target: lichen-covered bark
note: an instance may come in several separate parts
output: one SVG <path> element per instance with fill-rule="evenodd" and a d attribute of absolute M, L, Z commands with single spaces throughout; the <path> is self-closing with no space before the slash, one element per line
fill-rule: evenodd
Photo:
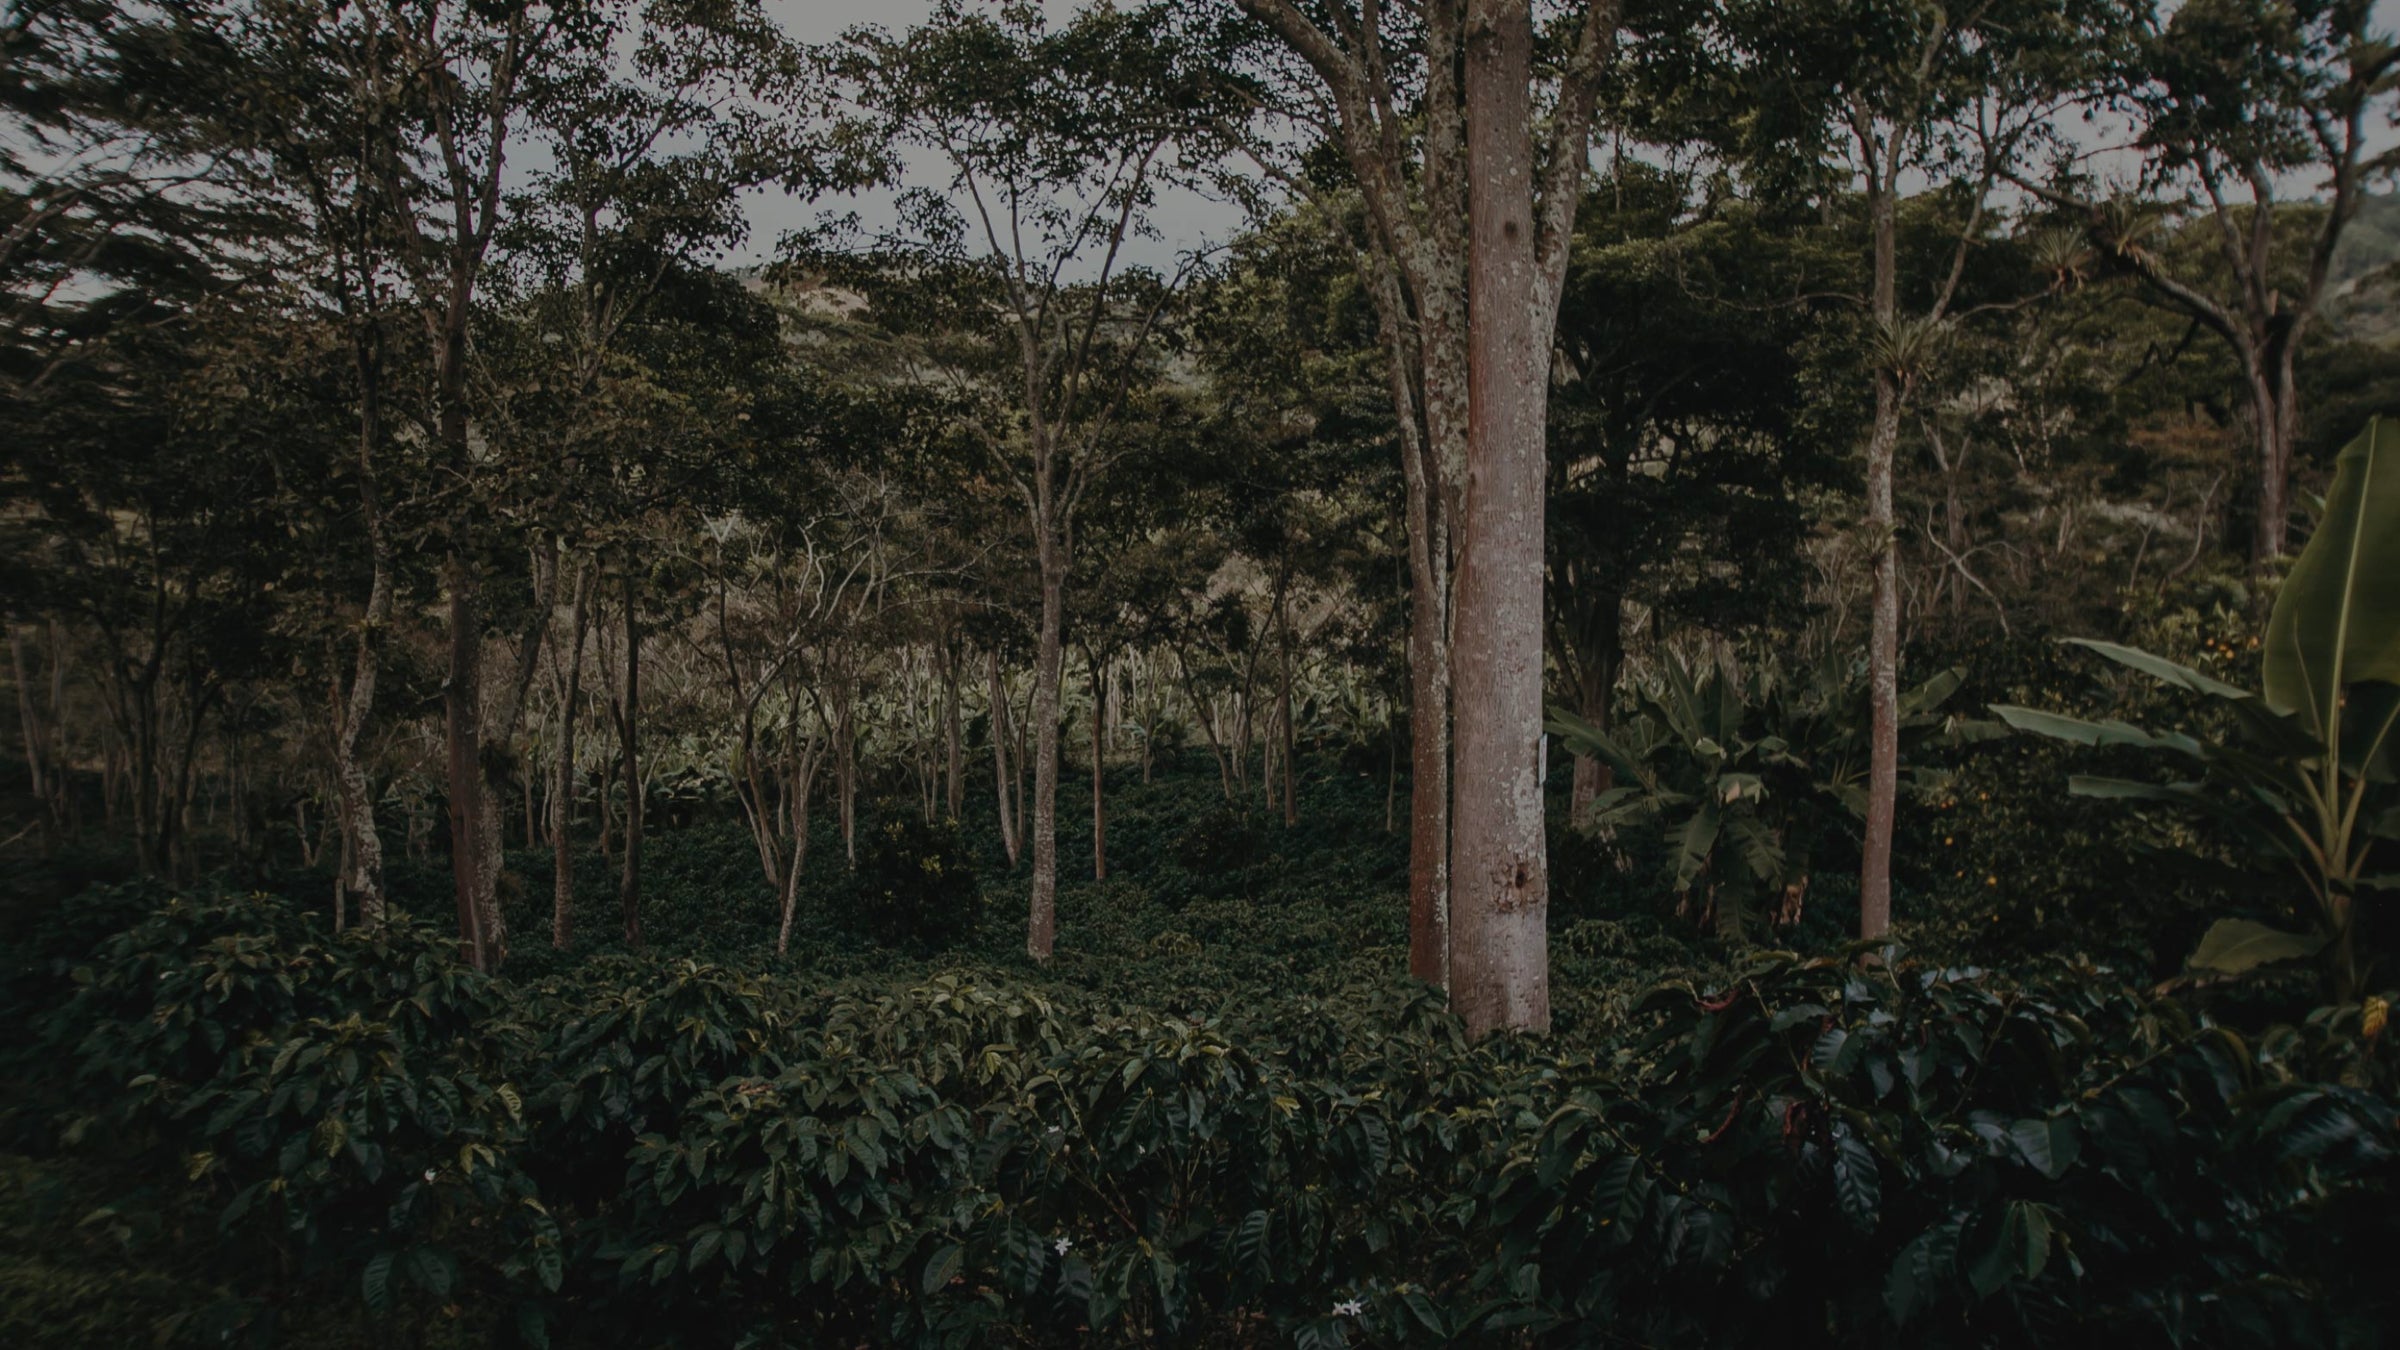
<path fill-rule="evenodd" d="M 1534 215 L 1530 5 L 1499 0 L 1475 0 L 1467 10 L 1465 81 L 1469 197 L 1468 443 L 1451 652 L 1455 771 L 1461 790 L 1453 803 L 1450 860 L 1450 985 L 1452 1005 L 1475 1035 L 1498 1029 L 1546 1030 L 1550 1020 L 1546 939 L 1547 885 L 1542 786 L 1539 777 L 1544 662 L 1542 601 L 1548 334 L 1536 326 L 1543 307 Z"/>

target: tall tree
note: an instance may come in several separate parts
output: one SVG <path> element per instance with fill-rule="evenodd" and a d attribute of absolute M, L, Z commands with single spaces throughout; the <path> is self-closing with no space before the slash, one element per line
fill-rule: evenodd
<path fill-rule="evenodd" d="M 1541 784 L 1541 492 L 1548 354 L 1600 82 L 1620 27 L 1612 0 L 1568 7 L 1541 50 L 1560 54 L 1556 65 L 1539 64 L 1532 5 L 1501 0 L 1435 0 L 1419 6 L 1236 0 L 1302 68 L 1269 71 L 1281 112 L 1330 139 L 1367 207 L 1363 251 L 1388 355 L 1391 397 L 1401 433 L 1411 573 L 1411 973 L 1445 985 L 1472 1030 L 1547 1028 L 1546 873 Z M 1302 165 L 1278 165 L 1260 156 L 1292 188 L 1313 188 Z"/>
<path fill-rule="evenodd" d="M 991 398 L 979 431 L 984 452 L 1022 497 L 1040 590 L 1034 629 L 1034 796 L 1028 826 L 1033 861 L 1027 932 L 1028 954 L 1046 962 L 1055 943 L 1057 872 L 1056 813 L 1065 614 L 1079 508 L 1128 448 L 1122 415 L 1147 386 L 1162 321 L 1184 279 L 1128 265 L 1126 245 L 1149 233 L 1160 191 L 1189 181 L 1205 161 L 1197 144 L 1226 113 L 1227 86 L 1211 53 L 1162 6 L 1123 11 L 1097 6 L 1054 28 L 1029 6 L 971 14 L 959 0 L 943 0 L 932 20 L 901 38 L 858 36 L 857 97 L 890 139 L 935 155 L 949 177 L 939 190 L 913 188 L 903 196 L 914 238 L 881 241 L 887 262 L 855 278 L 894 324 L 969 339 L 952 371 L 970 369 Z"/>
<path fill-rule="evenodd" d="M 1862 858 L 1860 935 L 1877 938 L 1889 929 L 1891 854 L 1897 809 L 1901 595 L 1893 474 L 1907 404 L 1954 313 L 1969 258 L 1985 233 L 1995 187 L 2052 135 L 2057 113 L 2090 90 L 2088 68 L 2080 62 L 2091 7 L 2045 0 L 1992 1 L 1961 12 L 1926 0 L 1827 0 L 1728 7 L 1725 18 L 1761 111 L 1742 126 L 1751 163 L 1787 183 L 1855 197 L 1867 266 L 1864 293 L 1853 298 L 1864 319 L 1874 407 L 1864 450 L 1865 503 L 1861 527 L 1873 569 L 1867 650 L 1871 713 L 1868 802 Z M 1899 211 L 1904 190 L 1920 179 L 1941 188 L 1950 226 L 1949 261 L 1903 296 Z"/>
<path fill-rule="evenodd" d="M 403 135 L 371 144 L 364 171 L 373 178 L 394 221 L 395 258 L 425 332 L 431 367 L 429 407 L 422 418 L 451 475 L 463 485 L 483 480 L 473 429 L 470 334 L 488 261 L 505 218 L 509 153 L 541 88 L 538 71 L 578 41 L 591 41 L 570 12 L 533 0 L 506 0 L 492 5 L 379 0 L 359 6 L 327 5 L 320 21 L 339 29 L 338 49 L 356 63 L 351 71 L 374 117 L 399 123 Z M 524 681 L 511 681 L 490 721 L 486 715 L 484 574 L 489 502 L 467 492 L 445 511 L 441 584 L 446 597 L 446 671 L 443 687 L 446 801 L 461 942 L 469 962 L 488 970 L 505 958 L 506 938 L 497 899 L 501 854 L 498 804 L 487 777 L 487 762 L 504 762 Z M 541 603 L 519 664 L 527 677 L 549 606 Z"/>
<path fill-rule="evenodd" d="M 1823 245 L 1813 217 L 1737 201 L 1693 200 L 1685 177 L 1627 159 L 1597 184 L 1582 210 L 1558 326 L 1559 379 L 1551 397 L 1550 642 L 1564 703 L 1593 725 L 1606 728 L 1620 668 L 1628 603 L 1660 625 L 1693 625 L 1729 634 L 1788 613 L 1797 597 L 1808 521 L 1802 491 L 1833 484 L 1840 465 L 1803 414 L 1804 378 L 1800 352 L 1821 316 L 1799 298 L 1823 283 Z M 1569 816 L 1580 820 L 1606 784 L 1598 757 L 1575 758 Z"/>
<path fill-rule="evenodd" d="M 2400 167 L 2400 151 L 2380 143 L 2400 112 L 2400 33 L 2361 0 L 2272 3 L 2267 0 L 2194 0 L 2174 5 L 2134 0 L 2089 16 L 2088 40 L 2119 55 L 2110 95 L 2137 123 L 2151 203 L 2094 196 L 2091 178 L 2064 154 L 2047 180 L 2012 170 L 2011 179 L 2067 212 L 2086 235 L 2099 271 L 2131 280 L 2223 342 L 2238 366 L 2252 445 L 2254 485 L 2250 555 L 2261 571 L 2287 551 L 2295 447 L 2303 431 L 2297 365 L 2305 339 L 2321 312 L 2339 245 L 2373 182 Z M 2194 222 L 2213 243 L 2201 268 L 2182 263 L 2154 237 L 2161 209 L 2170 220 Z M 2285 248 L 2283 233 L 2297 223 L 2306 234 L 2302 248 Z M 2289 197 L 2295 187 L 2322 195 L 2308 203 Z"/>
<path fill-rule="evenodd" d="M 701 442 L 721 451 L 723 437 L 688 434 L 694 404 L 717 399 L 719 386 L 686 380 L 740 372 L 766 386 L 775 319 L 762 304 L 729 291 L 702 270 L 747 233 L 740 195 L 771 181 L 808 196 L 859 177 L 860 162 L 818 136 L 821 90 L 806 53 L 786 38 L 761 6 L 748 1 L 693 11 L 664 7 L 620 21 L 612 42 L 584 48 L 545 72 L 526 119 L 547 163 L 520 194 L 505 238 L 517 280 L 534 288 L 523 310 L 539 333 L 531 366 L 564 370 L 528 379 L 536 394 L 508 410 L 529 441 L 544 443 L 556 483 L 546 527 L 567 550 L 646 549 L 657 525 L 644 517 L 669 501 L 691 506 Z M 620 879 L 620 907 L 628 935 L 638 931 L 642 802 L 633 797 Z M 629 763 L 639 754 L 637 613 L 630 607 L 622 750 Z M 556 886 L 562 906 L 573 885 L 571 858 L 563 843 Z M 692 337 L 714 324 L 719 344 Z M 637 590 L 638 569 L 627 569 L 623 580 Z"/>

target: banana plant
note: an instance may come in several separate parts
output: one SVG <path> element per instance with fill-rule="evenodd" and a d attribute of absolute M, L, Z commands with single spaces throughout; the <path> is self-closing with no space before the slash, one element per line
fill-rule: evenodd
<path fill-rule="evenodd" d="M 2081 639 L 2072 642 L 2164 684 L 2211 699 L 2232 716 L 2231 737 L 2151 731 L 2117 720 L 2095 722 L 2023 707 L 1997 706 L 1992 711 L 2017 730 L 2089 746 L 2128 746 L 2169 756 L 2187 765 L 2187 775 L 2167 783 L 2088 775 L 2070 778 L 2070 792 L 2089 797 L 2171 804 L 2201 810 L 2294 871 L 2302 887 L 2305 930 L 2292 931 L 2233 917 L 2213 923 L 2190 958 L 2193 970 L 2236 975 L 2270 963 L 2324 955 L 2336 998 L 2349 1002 L 2368 974 L 2355 945 L 2356 904 L 2363 892 L 2400 890 L 2400 875 L 2369 873 L 2381 845 L 2400 840 L 2400 793 L 2395 792 L 2395 765 L 2400 759 L 2400 425 L 2377 417 L 2341 452 L 2320 523 L 2276 597 L 2263 645 L 2262 691 L 2247 690 L 2138 649 Z"/>
<path fill-rule="evenodd" d="M 1700 669 L 1674 656 L 1636 690 L 1633 711 L 1607 731 L 1563 709 L 1552 708 L 1547 726 L 1572 752 L 1594 756 L 1612 768 L 1618 784 L 1598 796 L 1579 828 L 1598 829 L 1663 822 L 1672 847 L 1670 878 L 1678 894 L 1688 895 L 1704 878 L 1717 931 L 1740 941 L 1763 911 L 1777 924 L 1795 920 L 1804 897 L 1816 841 L 1864 816 L 1868 713 L 1866 685 L 1853 663 L 1830 655 L 1795 678 L 1773 661 L 1760 661 L 1752 678 L 1721 658 Z M 1904 693 L 1900 705 L 1904 746 L 1936 735 L 1973 736 L 1980 725 L 1944 717 L 1939 710 L 1962 682 L 1953 668 Z"/>

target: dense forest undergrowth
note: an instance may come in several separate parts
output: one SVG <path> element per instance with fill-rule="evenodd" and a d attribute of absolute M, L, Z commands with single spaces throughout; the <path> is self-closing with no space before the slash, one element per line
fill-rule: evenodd
<path fill-rule="evenodd" d="M 1552 1036 L 1469 1041 L 1435 992 L 1405 980 L 1405 836 L 1386 827 L 1393 783 L 1332 753 L 1309 759 L 1301 823 L 1229 806 L 1205 758 L 1117 787 L 1109 822 L 1112 879 L 1061 887 L 1059 957 L 1035 967 L 1007 920 L 1025 883 L 990 830 L 927 825 L 916 802 L 881 801 L 860 817 L 856 868 L 823 822 L 786 955 L 746 829 L 705 809 L 652 841 L 644 951 L 615 940 L 613 887 L 596 849 L 582 857 L 576 946 L 549 949 L 547 850 L 510 854 L 512 952 L 500 977 L 471 970 L 441 928 L 447 867 L 394 850 L 395 923 L 336 935 L 323 918 L 321 870 L 222 871 L 198 887 L 109 879 L 104 858 L 20 871 L 10 894 L 5 1029 L 11 1083 L 0 1183 L 0 1331 L 12 1344 L 591 1345 L 1083 1344 L 1825 1344 L 2380 1344 L 2397 1310 L 2363 1254 L 2395 1235 L 2389 1058 L 2360 1004 L 2322 1010 L 2313 973 L 2217 988 L 2161 985 L 2222 893 L 2185 885 L 2131 816 L 2045 837 L 2083 891 L 1995 884 L 2030 812 L 2059 797 L 2057 753 L 2017 739 L 1958 751 L 1902 854 L 1967 864 L 1910 871 L 1899 942 L 1844 945 L 1844 896 L 1815 897 L 1826 915 L 1729 943 L 1662 882 L 1658 832 L 1557 836 Z"/>
<path fill-rule="evenodd" d="M 0 1346 L 501 1347 L 1232 1346 L 2383 1347 L 2400 1339 L 2400 1084 L 2389 1027 L 2400 936 L 2400 33 L 2362 0 L 1643 0 L 0 0 L 0 1102 Z"/>

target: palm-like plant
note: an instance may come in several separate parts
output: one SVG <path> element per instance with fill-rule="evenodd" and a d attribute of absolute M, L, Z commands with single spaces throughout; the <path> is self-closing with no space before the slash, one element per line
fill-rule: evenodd
<path fill-rule="evenodd" d="M 1776 924 L 1795 920 L 1805 895 L 1813 853 L 1822 839 L 1864 817 L 1869 718 L 1866 683 L 1856 663 L 1831 655 L 1795 676 L 1773 661 L 1761 661 L 1750 676 L 1723 658 L 1698 668 L 1674 656 L 1636 690 L 1634 711 L 1606 731 L 1565 710 L 1552 708 L 1548 726 L 1574 752 L 1598 757 L 1614 771 L 1618 784 L 1597 797 L 1579 827 L 1596 829 L 1664 822 L 1672 849 L 1671 881 L 1685 895 L 1704 879 L 1717 931 L 1738 941 L 1763 912 Z M 1971 736 L 1978 725 L 1944 717 L 1938 710 L 1962 682 L 1959 671 L 1947 669 L 1903 695 L 1900 709 L 1904 746 L 1936 735 Z"/>
<path fill-rule="evenodd" d="M 2235 975 L 2267 963 L 2325 954 L 2336 997 L 2354 998 L 2367 974 L 2355 944 L 2356 901 L 2363 891 L 2400 889 L 2400 876 L 2368 873 L 2382 841 L 2400 841 L 2400 796 L 2394 768 L 2400 759 L 2400 427 L 2377 418 L 2340 454 L 2322 522 L 2279 592 L 2264 642 L 2263 693 L 2255 693 L 2140 650 L 2081 639 L 2077 644 L 2171 686 L 2210 698 L 2232 715 L 2231 738 L 2146 730 L 2121 721 L 2095 722 L 2027 708 L 1999 705 L 1993 711 L 2017 729 L 2089 746 L 2128 746 L 2172 755 L 2198 772 L 2166 783 L 2087 775 L 2072 777 L 2069 791 L 2091 797 L 2171 803 L 2201 810 L 2296 872 L 2304 892 L 2307 929 L 2297 933 L 2242 919 L 2221 919 L 2209 929 L 2189 961 L 2195 969 Z"/>

